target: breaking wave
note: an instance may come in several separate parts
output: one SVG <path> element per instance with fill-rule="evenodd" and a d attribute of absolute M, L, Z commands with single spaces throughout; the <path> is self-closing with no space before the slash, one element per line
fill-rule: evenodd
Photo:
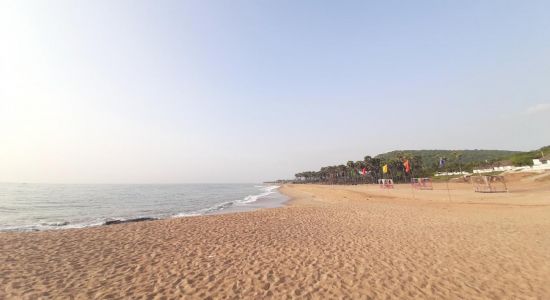
<path fill-rule="evenodd" d="M 163 219 L 173 217 L 188 217 L 212 214 L 220 213 L 224 211 L 233 212 L 247 210 L 247 206 L 263 198 L 275 193 L 279 186 L 271 185 L 258 185 L 253 187 L 258 190 L 258 193 L 245 196 L 244 198 L 226 201 L 204 208 L 194 210 L 179 212 L 171 212 L 167 211 L 155 213 L 155 210 L 151 210 L 150 213 L 131 215 L 123 217 L 111 216 L 106 216 L 77 220 L 70 220 L 66 221 L 62 219 L 53 221 L 37 221 L 25 224 L 14 225 L 0 224 L 0 231 L 38 231 L 49 230 L 72 229 L 127 223 Z M 3 210 L 8 210 L 9 208 L 0 207 Z"/>

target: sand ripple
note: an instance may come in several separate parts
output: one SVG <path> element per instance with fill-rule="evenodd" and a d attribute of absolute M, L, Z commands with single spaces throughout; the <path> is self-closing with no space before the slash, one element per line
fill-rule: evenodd
<path fill-rule="evenodd" d="M 456 191 L 457 203 L 448 203 L 445 191 L 418 192 L 413 202 L 406 187 L 389 192 L 381 192 L 371 187 L 286 186 L 282 191 L 296 198 L 290 206 L 246 213 L 184 218 L 83 229 L 29 233 L 0 233 L 0 298 L 66 298 L 73 295 L 77 299 L 100 298 L 251 298 L 363 298 L 482 299 L 489 298 L 550 299 L 550 205 L 550 199 L 544 200 L 546 189 L 527 192 L 537 206 L 516 206 L 522 194 L 506 195 L 505 205 L 498 205 L 499 198 L 482 200 L 463 196 Z M 489 205 L 475 205 L 481 201 L 497 204 Z"/>

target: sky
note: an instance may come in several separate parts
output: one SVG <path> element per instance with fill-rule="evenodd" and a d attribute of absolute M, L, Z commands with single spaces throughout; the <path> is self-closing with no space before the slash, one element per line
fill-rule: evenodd
<path fill-rule="evenodd" d="M 0 0 L 0 182 L 111 183 L 257 182 L 293 177 L 295 173 L 399 149 L 481 149 L 532 150 L 550 143 L 550 1 L 134 1 L 20 1 Z"/>

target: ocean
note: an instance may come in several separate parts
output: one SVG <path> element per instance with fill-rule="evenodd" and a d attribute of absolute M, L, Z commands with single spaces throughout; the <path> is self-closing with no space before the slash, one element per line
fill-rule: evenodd
<path fill-rule="evenodd" d="M 255 184 L 139 184 L 41 184 L 19 183 L 0 183 L 0 231 L 32 231 L 89 227 L 149 218 L 158 219 L 234 212 L 281 206 L 288 199 L 277 191 L 278 186 Z"/>

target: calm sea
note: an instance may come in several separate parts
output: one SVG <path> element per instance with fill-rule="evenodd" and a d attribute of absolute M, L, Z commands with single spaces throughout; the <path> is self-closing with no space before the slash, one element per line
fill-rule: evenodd
<path fill-rule="evenodd" d="M 280 206 L 288 199 L 276 191 L 278 186 L 251 184 L 201 184 L 147 185 L 112 185 L 50 184 L 0 183 L 0 231 L 26 231 L 56 229 L 77 228 L 102 225 L 109 221 L 145 218 L 168 218 L 251 210 L 259 208 Z"/>

